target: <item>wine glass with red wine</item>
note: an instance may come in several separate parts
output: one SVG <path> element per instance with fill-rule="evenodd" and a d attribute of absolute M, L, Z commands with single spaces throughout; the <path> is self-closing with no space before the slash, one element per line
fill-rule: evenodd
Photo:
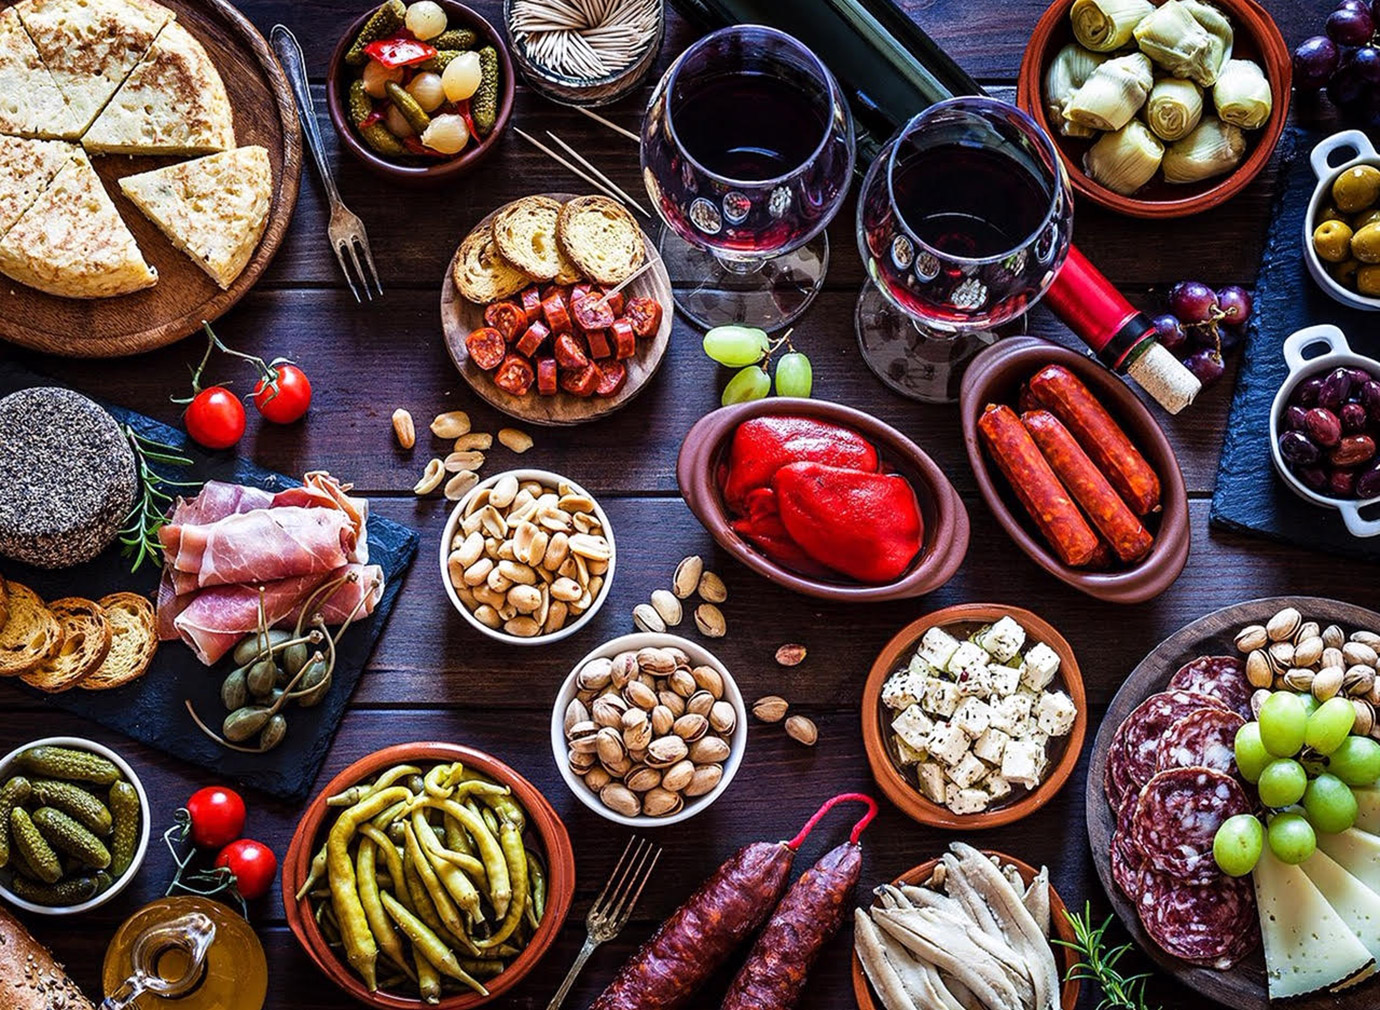
<path fill-rule="evenodd" d="M 856 309 L 856 326 L 864 360 L 885 383 L 910 398 L 939 403 L 955 402 L 964 368 L 974 355 L 997 339 L 996 328 L 1023 314 L 1044 294 L 1068 254 L 1073 213 L 1071 188 L 1052 141 L 1026 114 L 1009 104 L 985 97 L 960 97 L 935 104 L 914 117 L 886 144 L 868 171 L 858 205 L 858 244 L 869 275 Z"/>
<path fill-rule="evenodd" d="M 736 321 L 776 330 L 798 317 L 818 292 L 828 266 L 828 244 L 823 231 L 846 197 L 854 166 L 854 139 L 851 115 L 836 80 L 813 53 L 789 35 L 761 26 L 735 26 L 713 33 L 688 48 L 667 71 L 652 96 L 642 123 L 641 162 L 648 193 L 665 224 L 659 248 L 672 277 L 697 279 L 694 289 L 677 289 L 676 303 L 686 315 L 705 328 Z"/>

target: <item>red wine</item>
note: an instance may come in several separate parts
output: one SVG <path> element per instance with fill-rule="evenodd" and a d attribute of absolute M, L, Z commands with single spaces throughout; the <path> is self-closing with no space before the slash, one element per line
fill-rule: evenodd
<path fill-rule="evenodd" d="M 766 181 L 792 172 L 810 158 L 826 133 L 827 96 L 806 90 L 801 84 L 760 73 L 732 73 L 697 82 L 688 93 L 673 97 L 670 121 L 685 152 L 708 171 L 727 178 L 751 182 Z"/>

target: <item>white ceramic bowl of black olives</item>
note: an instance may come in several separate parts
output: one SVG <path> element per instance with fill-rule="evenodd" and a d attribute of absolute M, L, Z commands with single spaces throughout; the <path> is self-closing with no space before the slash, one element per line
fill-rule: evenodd
<path fill-rule="evenodd" d="M 1380 455 L 1376 455 L 1380 432 L 1380 362 L 1354 353 L 1341 329 L 1331 324 L 1320 324 L 1295 332 L 1284 341 L 1283 354 L 1290 371 L 1275 397 L 1271 415 L 1271 449 L 1274 466 L 1288 487 L 1305 500 L 1339 510 L 1348 532 L 1357 537 L 1380 536 L 1380 515 L 1365 519 L 1361 510 L 1380 502 Z"/>

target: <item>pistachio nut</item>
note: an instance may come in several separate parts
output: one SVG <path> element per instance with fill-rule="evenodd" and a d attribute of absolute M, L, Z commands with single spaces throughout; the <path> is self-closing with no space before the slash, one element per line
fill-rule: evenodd
<path fill-rule="evenodd" d="M 1289 641 L 1275 641 L 1269 646 L 1267 651 L 1273 672 L 1278 676 L 1294 666 L 1294 646 Z"/>
<path fill-rule="evenodd" d="M 694 693 L 684 704 L 684 711 L 707 717 L 716 701 L 715 696 L 706 690 L 701 690 Z"/>
<path fill-rule="evenodd" d="M 1358 664 L 1347 669 L 1343 675 L 1342 692 L 1349 696 L 1367 696 L 1376 683 L 1376 674 L 1373 668 Z"/>
<path fill-rule="evenodd" d="M 653 738 L 653 733 L 649 718 L 646 712 L 640 709 L 631 709 L 623 716 L 623 741 L 629 752 L 645 750 Z"/>
<path fill-rule="evenodd" d="M 571 769 L 576 775 L 584 775 L 598 763 L 597 754 L 578 751 L 572 749 L 568 753 L 568 762 Z"/>
<path fill-rule="evenodd" d="M 640 669 L 644 672 L 662 674 L 668 674 L 675 670 L 680 665 L 677 655 L 666 649 L 647 647 L 639 650 L 635 655 L 635 659 Z"/>
<path fill-rule="evenodd" d="M 659 589 L 652 592 L 650 597 L 651 605 L 664 622 L 665 626 L 672 627 L 679 625 L 683 618 L 683 609 L 680 600 L 668 590 Z"/>
<path fill-rule="evenodd" d="M 658 612 L 652 605 L 643 603 L 635 606 L 632 613 L 634 623 L 641 631 L 657 634 L 664 633 L 666 629 L 666 624 Z"/>
<path fill-rule="evenodd" d="M 668 816 L 677 812 L 683 808 L 683 800 L 680 794 L 660 787 L 656 787 L 645 794 L 642 800 L 642 811 L 645 816 L 656 817 Z"/>
<path fill-rule="evenodd" d="M 727 598 L 727 590 L 722 578 L 712 571 L 705 570 L 701 576 L 697 588 L 699 596 L 705 601 L 712 604 L 717 604 L 725 602 Z"/>
<path fill-rule="evenodd" d="M 670 734 L 676 718 L 669 707 L 659 704 L 650 713 L 650 721 L 654 737 Z"/>
<path fill-rule="evenodd" d="M 1267 688 L 1259 688 L 1253 692 L 1250 700 L 1250 704 L 1253 718 L 1258 719 L 1262 707 L 1264 703 L 1270 696 L 1272 692 Z"/>
<path fill-rule="evenodd" d="M 1359 698 L 1352 698 L 1352 704 L 1355 710 L 1355 719 L 1352 732 L 1361 736 L 1369 735 L 1375 724 L 1375 708 L 1369 701 Z"/>
<path fill-rule="evenodd" d="M 644 793 L 661 785 L 663 776 L 661 772 L 651 767 L 643 766 L 632 771 L 625 780 L 627 787 L 635 792 Z"/>
<path fill-rule="evenodd" d="M 687 699 L 697 692 L 698 686 L 690 670 L 683 667 L 679 667 L 671 673 L 667 679 L 668 686 L 677 694 Z"/>
<path fill-rule="evenodd" d="M 690 783 L 683 789 L 683 795 L 689 798 L 699 797 L 713 791 L 719 784 L 722 779 L 723 773 L 722 765 L 715 763 L 696 765 Z"/>
<path fill-rule="evenodd" d="M 594 753 L 597 748 L 597 736 L 601 728 L 592 721 L 581 721 L 570 728 L 567 732 L 567 740 L 571 750 L 581 753 Z"/>
<path fill-rule="evenodd" d="M 1325 667 L 1316 673 L 1311 686 L 1312 693 L 1320 701 L 1325 701 L 1337 695 L 1341 689 L 1345 674 L 1344 670 L 1340 667 Z"/>
<path fill-rule="evenodd" d="M 688 751 L 688 756 L 691 761 L 698 765 L 721 763 L 729 757 L 730 751 L 729 744 L 723 738 L 714 736 L 705 736 L 691 744 Z"/>
<path fill-rule="evenodd" d="M 708 731 L 710 727 L 709 721 L 705 716 L 688 713 L 675 720 L 672 729 L 672 733 L 689 743 L 702 738 Z"/>
<path fill-rule="evenodd" d="M 636 794 L 625 785 L 618 782 L 610 782 L 601 789 L 599 793 L 600 800 L 613 811 L 625 817 L 636 817 L 641 811 L 641 803 Z"/>
<path fill-rule="evenodd" d="M 724 690 L 724 683 L 722 675 L 713 667 L 706 665 L 702 665 L 693 668 L 691 672 L 697 686 L 701 689 L 710 693 L 715 700 L 722 698 Z"/>
<path fill-rule="evenodd" d="M 572 728 L 577 725 L 591 722 L 590 712 L 585 704 L 578 697 L 573 699 L 568 703 L 564 717 L 564 730 L 569 738 Z"/>
<path fill-rule="evenodd" d="M 1350 641 L 1365 645 L 1380 654 L 1380 635 L 1374 632 L 1362 630 L 1356 630 L 1350 637 Z"/>
<path fill-rule="evenodd" d="M 1317 665 L 1324 667 L 1336 666 L 1345 667 L 1346 663 L 1341 648 L 1328 646 L 1324 648 Z"/>
<path fill-rule="evenodd" d="M 1273 672 L 1266 652 L 1262 649 L 1256 649 L 1248 654 L 1246 662 L 1246 675 L 1249 682 L 1254 688 L 1268 688 L 1273 680 Z"/>
<path fill-rule="evenodd" d="M 1288 671 L 1283 678 L 1285 686 L 1291 690 L 1302 693 L 1311 691 L 1315 675 L 1313 670 L 1309 669 L 1294 668 Z"/>
<path fill-rule="evenodd" d="M 752 712 L 755 718 L 765 723 L 776 723 L 785 718 L 789 705 L 785 699 L 774 695 L 769 695 L 758 699 L 753 705 Z"/>
<path fill-rule="evenodd" d="M 1294 663 L 1296 667 L 1311 667 L 1318 664 L 1325 648 L 1320 635 L 1306 638 L 1301 638 L 1295 646 Z"/>
<path fill-rule="evenodd" d="M 611 782 L 612 778 L 606 770 L 601 766 L 597 766 L 591 768 L 586 771 L 583 777 L 585 784 L 592 790 L 596 792 L 600 791 L 603 787 Z"/>
<path fill-rule="evenodd" d="M 611 684 L 620 691 L 639 674 L 639 670 L 636 654 L 631 652 L 624 652 L 615 656 L 611 662 L 610 670 Z"/>
<path fill-rule="evenodd" d="M 616 761 L 610 762 L 601 762 L 610 775 L 618 779 L 624 778 L 632 769 L 633 765 L 630 757 L 624 757 Z"/>
<path fill-rule="evenodd" d="M 702 603 L 696 609 L 694 616 L 697 629 L 706 637 L 715 638 L 722 637 L 726 632 L 726 620 L 721 610 L 712 603 Z"/>
<path fill-rule="evenodd" d="M 775 660 L 780 666 L 791 667 L 796 666 L 806 658 L 807 648 L 803 644 L 795 643 L 790 643 L 779 646 L 775 653 Z"/>
<path fill-rule="evenodd" d="M 1317 621 L 1308 620 L 1301 623 L 1294 636 L 1294 641 L 1296 645 L 1304 640 L 1321 636 L 1321 628 Z"/>
<path fill-rule="evenodd" d="M 590 708 L 593 722 L 600 727 L 607 727 L 620 728 L 622 724 L 622 716 L 628 708 L 628 703 L 618 694 L 604 694 L 595 698 Z"/>
<path fill-rule="evenodd" d="M 709 726 L 716 732 L 722 734 L 731 734 L 736 726 L 737 718 L 735 709 L 728 701 L 718 701 L 713 704 L 708 715 Z"/>
<path fill-rule="evenodd" d="M 1273 642 L 1285 642 L 1291 640 L 1297 632 L 1302 622 L 1301 612 L 1292 607 L 1286 607 L 1275 614 L 1266 624 L 1267 637 Z"/>
<path fill-rule="evenodd" d="M 687 700 L 674 692 L 667 689 L 658 692 L 657 696 L 659 705 L 670 710 L 673 718 L 677 718 L 688 710 Z"/>
<path fill-rule="evenodd" d="M 1380 660 L 1375 649 L 1362 643 L 1353 641 L 1344 644 L 1341 651 L 1345 662 L 1347 666 L 1362 665 L 1374 668 Z"/>
<path fill-rule="evenodd" d="M 1321 636 L 1326 647 L 1340 649 L 1346 640 L 1345 634 L 1342 628 L 1334 624 L 1332 624 L 1323 629 Z"/>
<path fill-rule="evenodd" d="M 666 768 L 686 758 L 689 752 L 687 743 L 678 736 L 670 735 L 654 739 L 647 748 L 646 755 L 646 763 L 653 768 Z"/>
<path fill-rule="evenodd" d="M 1264 625 L 1250 625 L 1241 629 L 1235 636 L 1235 645 L 1240 652 L 1247 653 L 1264 648 L 1268 643 L 1268 636 Z"/>
<path fill-rule="evenodd" d="M 693 595 L 699 584 L 704 568 L 703 559 L 696 554 L 682 559 L 676 568 L 673 578 L 673 592 L 676 597 L 683 600 Z"/>
<path fill-rule="evenodd" d="M 787 718 L 785 724 L 786 733 L 793 739 L 806 746 L 812 746 L 816 743 L 818 736 L 817 726 L 813 721 L 806 717 L 798 715 L 792 715 Z"/>
<path fill-rule="evenodd" d="M 649 712 L 659 703 L 657 693 L 639 680 L 630 682 L 624 689 L 623 694 L 629 704 Z"/>
<path fill-rule="evenodd" d="M 693 777 L 696 765 L 687 758 L 666 769 L 661 775 L 661 787 L 672 792 L 680 792 L 687 788 Z"/>

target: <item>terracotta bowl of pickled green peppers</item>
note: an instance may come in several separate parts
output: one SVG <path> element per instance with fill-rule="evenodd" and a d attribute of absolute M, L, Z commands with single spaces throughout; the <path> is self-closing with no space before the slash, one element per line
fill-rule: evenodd
<path fill-rule="evenodd" d="M 362 1005 L 390 1010 L 414 1010 L 433 1005 L 441 1010 L 467 1010 L 503 996 L 534 969 L 555 942 L 571 908 L 575 886 L 575 860 L 568 831 L 552 806 L 535 786 L 509 766 L 486 753 L 462 745 L 439 742 L 413 742 L 386 747 L 355 762 L 334 777 L 310 802 L 294 833 L 282 866 L 282 896 L 289 927 L 310 958 L 338 987 Z M 546 906 L 540 924 L 526 946 L 502 973 L 484 983 L 490 994 L 464 993 L 443 996 L 438 1004 L 424 1004 L 415 994 L 369 991 L 339 953 L 330 948 L 312 914 L 310 898 L 297 901 L 295 895 L 309 875 L 312 859 L 341 808 L 328 806 L 326 799 L 400 764 L 434 764 L 457 761 L 510 788 L 512 798 L 525 810 L 528 824 L 524 842 L 545 860 L 548 888 Z"/>

